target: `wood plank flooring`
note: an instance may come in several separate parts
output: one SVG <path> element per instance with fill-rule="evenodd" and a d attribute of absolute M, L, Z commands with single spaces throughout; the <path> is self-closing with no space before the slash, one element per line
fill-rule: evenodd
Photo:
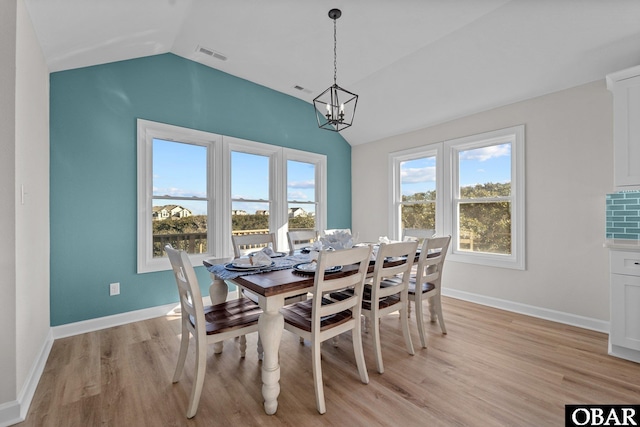
<path fill-rule="evenodd" d="M 640 404 L 640 365 L 607 355 L 607 335 L 444 297 L 443 309 L 449 335 L 441 335 L 437 323 L 428 324 L 429 340 L 427 349 L 421 349 L 412 313 L 411 333 L 417 354 L 410 356 L 405 350 L 398 318 L 392 315 L 384 319 L 381 326 L 385 374 L 376 373 L 371 336 L 364 334 L 364 346 L 370 382 L 367 386 L 359 382 L 349 334 L 341 338 L 337 347 L 324 343 L 322 361 L 327 413 L 321 416 L 316 412 L 309 344 L 301 345 L 296 337 L 284 331 L 280 350 L 281 390 L 277 414 L 269 416 L 263 412 L 260 366 L 255 353 L 257 334 L 248 335 L 247 358 L 240 359 L 236 341 L 226 341 L 223 353 L 217 356 L 210 348 L 205 383 L 197 415 L 191 420 L 186 419 L 185 412 L 193 376 L 194 352 L 191 346 L 182 380 L 176 384 L 171 383 L 179 348 L 179 317 L 167 316 L 58 340 L 54 344 L 26 420 L 17 426 L 281 426 L 525 426 L 563 426 L 565 404 Z"/>

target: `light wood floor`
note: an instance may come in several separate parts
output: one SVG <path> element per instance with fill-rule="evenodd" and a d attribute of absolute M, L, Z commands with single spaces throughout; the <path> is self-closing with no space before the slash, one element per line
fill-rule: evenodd
<path fill-rule="evenodd" d="M 262 407 L 260 367 L 255 350 L 256 334 L 249 335 L 247 359 L 240 359 L 236 341 L 228 341 L 222 354 L 217 356 L 210 350 L 204 389 L 196 418 L 187 421 L 185 414 L 192 378 L 194 355 L 192 350 L 180 383 L 171 383 L 179 346 L 179 318 L 170 316 L 135 323 L 55 341 L 27 418 L 20 426 L 267 426 L 276 425 L 297 426 L 336 425 L 349 426 L 564 426 L 564 404 L 640 404 L 640 365 L 607 355 L 607 335 L 452 299 L 446 297 L 443 302 L 448 335 L 440 335 L 438 324 L 429 324 L 429 348 L 420 350 L 416 326 L 411 326 L 416 353 L 413 357 L 406 353 L 397 316 L 383 319 L 382 332 L 385 374 L 376 373 L 371 337 L 365 334 L 364 343 L 370 383 L 360 384 L 348 333 L 334 348 L 329 342 L 323 346 L 323 370 L 328 413 L 319 416 L 315 407 L 309 346 L 300 344 L 296 337 L 284 331 L 280 352 L 281 390 L 277 414 L 269 417 Z"/>

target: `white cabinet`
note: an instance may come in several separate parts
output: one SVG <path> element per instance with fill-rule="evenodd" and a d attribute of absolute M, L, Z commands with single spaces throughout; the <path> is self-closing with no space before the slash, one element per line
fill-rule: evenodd
<path fill-rule="evenodd" d="M 640 189 L 640 66 L 638 66 L 610 74 L 606 76 L 607 87 L 613 94 L 614 132 L 614 184 L 617 190 L 635 190 Z"/>
<path fill-rule="evenodd" d="M 609 353 L 616 356 L 635 361 L 640 363 L 640 251 L 630 251 L 610 250 L 611 279 L 610 316 Z"/>

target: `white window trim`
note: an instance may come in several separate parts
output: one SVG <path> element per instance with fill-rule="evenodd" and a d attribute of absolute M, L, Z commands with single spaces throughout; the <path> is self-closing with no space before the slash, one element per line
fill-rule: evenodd
<path fill-rule="evenodd" d="M 152 238 L 152 202 L 153 196 L 152 157 L 153 139 L 159 139 L 203 146 L 208 147 L 207 169 L 208 191 L 207 198 L 210 204 L 208 208 L 208 221 L 207 228 L 214 233 L 209 232 L 207 240 L 207 247 L 216 250 L 214 236 L 216 232 L 212 214 L 215 208 L 214 187 L 214 179 L 211 166 L 219 162 L 222 137 L 221 135 L 144 120 L 138 118 L 137 125 L 138 142 L 137 147 L 137 159 L 138 164 L 137 173 L 137 207 L 138 213 L 137 236 L 138 240 L 137 251 L 137 273 L 142 273 L 171 269 L 170 263 L 167 258 L 154 258 L 152 247 L 148 244 Z M 190 255 L 193 265 L 202 265 L 202 260 L 212 257 L 211 253 Z"/>
<path fill-rule="evenodd" d="M 400 191 L 399 175 L 401 162 L 417 158 L 431 156 L 436 152 L 436 166 L 437 170 L 436 183 L 436 233 L 440 235 L 452 235 L 452 241 L 447 259 L 451 261 L 522 270 L 526 270 L 525 217 L 525 129 L 524 124 L 512 127 L 431 144 L 389 154 L 389 193 L 391 198 L 389 205 L 389 235 L 395 239 L 401 238 L 399 206 L 397 202 Z M 511 142 L 512 216 L 511 220 L 512 244 L 512 253 L 508 255 L 470 252 L 457 250 L 458 234 L 454 227 L 456 216 L 453 191 L 458 185 L 458 151 L 495 144 L 501 141 Z"/>
<path fill-rule="evenodd" d="M 325 155 L 298 150 L 155 122 L 137 119 L 137 169 L 138 193 L 137 236 L 138 240 L 137 257 L 137 273 L 143 273 L 157 271 L 170 270 L 171 266 L 167 258 L 154 258 L 151 246 L 146 244 L 152 239 L 152 201 L 153 197 L 152 156 L 153 138 L 194 144 L 209 147 L 207 160 L 208 200 L 208 244 L 209 252 L 205 254 L 188 254 L 193 266 L 201 266 L 204 259 L 228 257 L 234 255 L 231 243 L 231 151 L 270 156 L 270 229 L 276 230 L 278 247 L 287 247 L 286 235 L 288 218 L 286 163 L 288 159 L 309 163 L 316 165 L 316 228 L 323 229 L 326 223 L 326 203 L 327 199 L 326 180 L 327 160 Z"/>
<path fill-rule="evenodd" d="M 447 175 L 451 177 L 451 188 L 449 192 L 451 200 L 445 207 L 446 212 L 445 217 L 450 223 L 449 228 L 452 232 L 451 252 L 448 256 L 448 260 L 506 268 L 522 270 L 526 269 L 525 242 L 525 192 L 524 125 L 512 127 L 470 136 L 447 141 L 444 142 L 445 152 L 449 157 L 447 162 L 450 168 Z M 511 141 L 511 206 L 512 210 L 511 223 L 511 233 L 512 253 L 508 255 L 461 251 L 457 250 L 458 233 L 453 233 L 457 219 L 456 205 L 453 201 L 454 197 L 454 189 L 458 187 L 458 153 L 465 150 L 500 144 Z"/>
<path fill-rule="evenodd" d="M 283 161 L 285 166 L 289 160 L 313 164 L 315 167 L 315 223 L 316 231 L 320 231 L 326 229 L 327 208 L 327 193 L 326 182 L 327 160 L 325 155 L 316 154 L 294 149 L 285 149 Z M 285 242 L 288 246 L 288 240 L 286 236 L 288 229 L 288 194 L 287 190 L 288 178 L 285 171 L 289 170 L 284 167 L 280 169 L 286 174 L 283 178 L 284 183 L 283 192 L 284 190 L 283 199 L 287 202 L 284 211 L 286 218 L 283 224 L 284 226 L 278 229 L 278 237 L 280 242 Z"/>
<path fill-rule="evenodd" d="M 231 183 L 231 152 L 239 152 L 256 155 L 264 156 L 269 158 L 269 200 L 261 201 L 269 204 L 269 226 L 270 230 L 277 230 L 278 226 L 281 222 L 281 210 L 276 205 L 275 201 L 279 200 L 280 190 L 282 183 L 280 176 L 281 148 L 276 146 L 256 142 L 232 137 L 225 137 L 223 144 L 223 157 L 226 161 L 224 166 L 225 190 L 222 202 L 223 206 L 228 203 L 224 208 L 224 212 L 231 212 L 232 204 Z M 227 236 L 225 247 L 226 253 L 233 254 L 233 248 L 231 239 L 232 231 L 231 215 L 225 215 L 224 228 L 222 236 Z M 281 244 L 278 237 L 278 248 Z"/>
<path fill-rule="evenodd" d="M 400 167 L 402 162 L 413 160 L 426 157 L 436 157 L 436 230 L 443 229 L 442 219 L 444 214 L 443 209 L 444 203 L 439 203 L 444 193 L 444 181 L 443 169 L 441 165 L 443 157 L 442 152 L 443 149 L 442 144 L 435 144 L 424 147 L 421 147 L 390 153 L 389 158 L 389 170 L 392 172 L 389 180 L 389 193 L 392 199 L 391 206 L 391 212 L 389 216 L 389 237 L 394 240 L 398 240 L 402 239 L 401 219 L 401 206 L 402 196 L 401 192 Z"/>

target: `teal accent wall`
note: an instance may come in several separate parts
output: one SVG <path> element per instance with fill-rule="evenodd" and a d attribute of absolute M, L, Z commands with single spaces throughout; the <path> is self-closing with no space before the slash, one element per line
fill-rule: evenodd
<path fill-rule="evenodd" d="M 51 314 L 51 325 L 54 326 L 177 302 L 177 290 L 170 271 L 136 274 L 136 205 L 137 201 L 136 160 L 136 119 L 139 118 L 327 155 L 328 175 L 328 228 L 351 227 L 351 148 L 339 133 L 318 129 L 311 104 L 298 99 L 171 54 L 155 56 L 54 73 L 50 77 L 50 126 Z M 208 294 L 209 276 L 204 267 L 197 267 L 197 273 L 203 293 Z M 108 286 L 110 282 L 121 282 L 121 294 L 109 297 Z"/>

